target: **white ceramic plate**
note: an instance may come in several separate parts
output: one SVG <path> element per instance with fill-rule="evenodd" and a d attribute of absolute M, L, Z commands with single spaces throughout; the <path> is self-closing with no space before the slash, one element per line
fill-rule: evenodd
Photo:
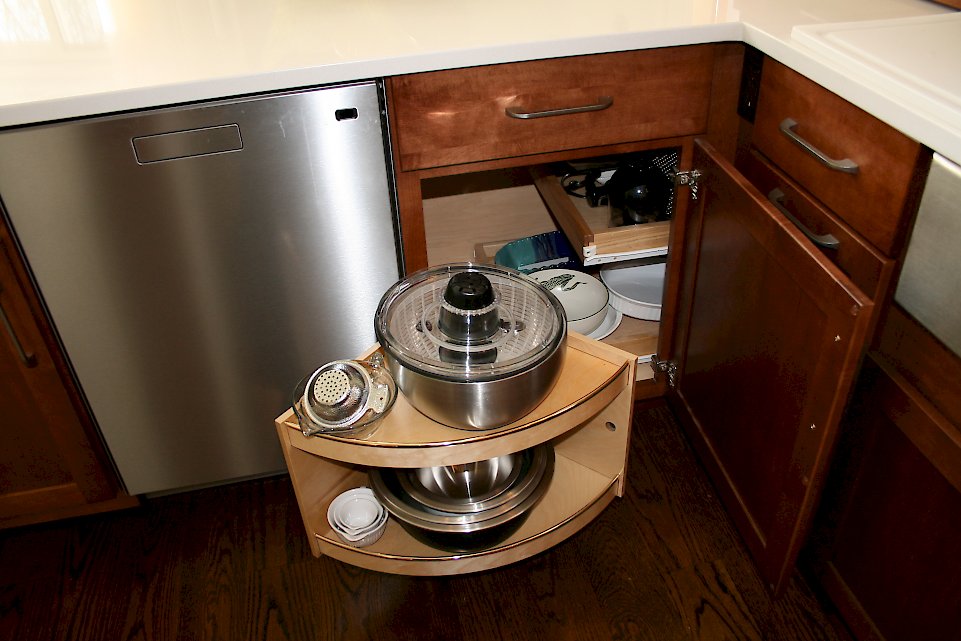
<path fill-rule="evenodd" d="M 600 340 L 607 337 L 615 331 L 622 321 L 623 315 L 621 312 L 608 305 L 604 320 L 601 323 L 594 331 L 587 335 L 587 337 L 596 340 Z"/>
<path fill-rule="evenodd" d="M 660 316 L 665 269 L 665 262 L 624 268 L 609 268 L 601 270 L 600 278 L 610 291 L 610 306 L 631 317 L 647 320 L 659 320 Z"/>

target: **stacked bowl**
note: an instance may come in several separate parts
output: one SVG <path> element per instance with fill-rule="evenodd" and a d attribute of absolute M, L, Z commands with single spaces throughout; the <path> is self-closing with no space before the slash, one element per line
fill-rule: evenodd
<path fill-rule="evenodd" d="M 531 509 L 542 497 L 549 486 L 554 467 L 554 452 L 550 444 L 543 444 L 523 451 L 467 464 L 418 468 L 373 468 L 369 473 L 371 489 L 386 508 L 414 537 L 435 547 L 454 552 L 467 552 L 490 547 L 508 538 L 523 524 Z"/>
<path fill-rule="evenodd" d="M 365 486 L 349 490 L 337 496 L 328 507 L 327 514 L 328 524 L 343 542 L 355 547 L 362 547 L 373 544 L 382 536 L 387 524 L 388 512 L 370 489 Z"/>

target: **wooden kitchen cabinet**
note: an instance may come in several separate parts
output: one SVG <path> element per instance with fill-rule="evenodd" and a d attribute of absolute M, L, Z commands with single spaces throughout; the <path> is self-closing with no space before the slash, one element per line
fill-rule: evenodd
<path fill-rule="evenodd" d="M 961 593 L 957 585 L 956 569 L 961 567 L 961 411 L 956 382 L 961 379 L 961 361 L 899 307 L 892 307 L 882 328 L 876 350 L 871 352 L 844 423 L 838 454 L 804 561 L 835 605 L 849 628 L 859 640 L 914 641 L 938 641 L 957 638 L 961 627 Z"/>
<path fill-rule="evenodd" d="M 558 187 L 544 188 L 553 166 L 567 162 L 666 152 L 676 154 L 678 171 L 689 164 L 692 135 L 708 130 L 717 51 L 724 46 L 707 45 L 585 56 L 416 74 L 386 79 L 405 266 L 408 273 L 437 264 L 481 259 L 477 247 L 495 248 L 511 240 L 563 228 L 580 253 L 659 248 L 653 253 L 667 254 L 673 232 L 661 224 L 656 240 L 639 239 L 630 226 L 596 235 L 597 226 L 583 221 L 569 203 L 560 211 L 550 203 L 568 199 Z M 627 319 L 606 342 L 643 357 L 659 349 L 661 323 Z M 646 364 L 639 369 L 638 396 L 661 396 L 665 388 Z M 510 117 L 509 112 L 534 115 L 529 118 Z M 662 320 L 672 312 L 664 306 Z"/>
<path fill-rule="evenodd" d="M 386 84 L 406 272 L 410 273 L 426 267 L 431 261 L 424 221 L 424 201 L 436 192 L 461 194 L 471 191 L 490 191 L 492 181 L 499 187 L 529 187 L 534 181 L 523 169 L 565 161 L 636 153 L 681 146 L 685 137 L 707 130 L 714 69 L 715 46 L 697 46 L 626 52 L 450 70 L 388 78 Z M 484 240 L 510 240 L 498 234 L 497 221 L 484 219 L 483 225 L 463 226 L 458 232 L 472 237 L 474 243 Z M 531 222 L 534 228 L 555 227 L 542 207 L 544 222 Z M 507 223 L 520 235 L 526 230 L 521 222 Z M 508 112 L 532 115 L 524 118 L 512 117 Z M 470 223 L 469 211 L 461 218 Z M 477 237 L 489 229 L 489 237 Z"/>
<path fill-rule="evenodd" d="M 623 495 L 633 402 L 634 358 L 629 354 L 576 335 L 569 335 L 565 362 L 556 385 L 548 397 L 529 414 L 508 425 L 491 430 L 465 431 L 442 425 L 417 412 L 401 394 L 371 436 L 359 439 L 327 434 L 304 437 L 292 408 L 276 419 L 276 427 L 314 556 L 326 555 L 354 565 L 383 572 L 430 576 L 475 572 L 505 565 L 548 549 L 585 527 L 616 497 Z M 340 492 L 369 484 L 366 471 L 372 467 L 422 467 L 468 463 L 523 450 L 550 441 L 556 459 L 549 487 L 516 533 L 492 547 L 468 552 L 451 552 L 433 547 L 414 538 L 393 518 L 381 539 L 369 547 L 357 548 L 343 543 L 329 527 L 326 517 L 327 506 Z"/>
<path fill-rule="evenodd" d="M 534 147 L 522 137 L 503 136 L 505 100 L 493 96 L 486 120 L 469 119 L 456 138 L 444 124 L 432 139 L 425 121 L 459 117 L 457 102 L 436 85 L 429 93 L 415 90 L 427 78 L 460 78 L 459 71 L 392 79 L 388 86 L 402 229 L 408 270 L 431 263 L 431 244 L 437 240 L 430 204 L 436 184 L 443 182 L 448 194 L 470 191 L 469 183 L 500 171 L 507 173 L 506 188 L 522 190 L 529 186 L 515 169 L 530 166 L 536 182 L 552 162 L 678 148 L 677 174 L 688 183 L 678 188 L 668 244 L 667 273 L 655 362 L 660 374 L 654 382 L 635 386 L 636 397 L 667 395 L 757 562 L 759 572 L 776 593 L 785 585 L 809 528 L 823 488 L 841 417 L 867 342 L 877 320 L 877 302 L 888 298 L 891 278 L 918 196 L 914 187 L 928 157 L 918 144 L 896 136 L 895 156 L 864 143 L 850 153 L 860 166 L 854 182 L 821 175 L 794 140 L 772 140 L 767 124 L 786 108 L 794 118 L 815 116 L 849 136 L 862 129 L 880 137 L 880 123 L 801 78 L 764 70 L 756 121 L 752 126 L 735 116 L 742 49 L 722 44 L 691 47 L 708 60 L 669 71 L 687 75 L 697 88 L 687 96 L 703 117 L 681 117 L 682 128 L 654 128 L 631 139 L 628 124 L 600 128 L 621 133 L 589 147 L 591 113 L 545 117 L 555 128 L 586 129 L 582 138 L 544 133 L 545 145 L 556 141 L 558 148 Z M 471 207 L 451 208 L 438 218 L 476 238 L 502 208 L 508 212 L 496 233 L 502 237 L 515 224 L 520 236 L 561 228 L 576 247 L 581 241 L 550 204 L 559 194 L 541 189 L 537 192 L 549 211 L 526 228 L 522 208 L 494 207 L 491 214 L 472 215 Z M 885 208 L 877 221 L 864 217 L 862 199 Z M 504 87 L 510 66 L 498 67 L 497 87 Z M 422 116 L 403 106 L 411 90 Z M 575 59 L 550 61 L 550 70 L 567 65 L 576 70 Z M 878 204 L 871 190 L 883 182 L 884 203 Z M 832 235 L 841 245 L 826 247 L 815 242 Z M 645 75 L 639 73 L 632 90 L 643 93 Z M 528 68 L 517 67 L 518 76 L 529 82 Z M 605 115 L 614 119 L 618 98 Z M 434 95 L 437 107 L 422 99 Z M 451 247 L 446 237 L 436 245 Z M 479 142 L 469 145 L 470 131 Z"/>
<path fill-rule="evenodd" d="M 913 179 L 920 165 L 926 165 L 928 159 L 920 144 L 891 127 L 776 61 L 765 60 L 752 142 L 761 152 L 884 254 L 895 257 L 903 246 L 911 218 L 904 214 L 916 207 L 919 183 Z"/>
<path fill-rule="evenodd" d="M 675 371 L 675 408 L 765 578 L 776 592 L 784 585 L 808 532 L 828 470 L 840 420 L 866 345 L 877 322 L 879 305 L 888 299 L 896 258 L 917 205 L 917 186 L 930 155 L 921 146 L 776 62 L 764 61 L 756 117 L 746 149 L 738 154 L 737 170 L 707 146 L 697 152 L 692 166 L 703 174 L 699 182 L 700 206 L 690 207 L 674 355 L 662 356 Z M 840 168 L 827 166 L 815 153 L 851 161 Z M 783 132 L 786 119 L 807 124 Z M 810 136 L 802 144 L 790 136 L 799 132 Z"/>
<path fill-rule="evenodd" d="M 0 334 L 0 443 L 0 527 L 8 527 L 132 506 L 138 502 L 123 491 L 96 433 L 79 408 L 77 394 L 56 359 L 57 352 L 46 339 L 49 335 L 41 310 L 8 230 L 0 219 Z"/>

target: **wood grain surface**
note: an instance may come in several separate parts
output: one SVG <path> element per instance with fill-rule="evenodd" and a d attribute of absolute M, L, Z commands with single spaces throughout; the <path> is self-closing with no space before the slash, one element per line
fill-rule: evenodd
<path fill-rule="evenodd" d="M 705 132 L 713 71 L 714 47 L 706 45 L 569 57 L 390 77 L 387 84 L 399 169 L 404 172 L 420 169 L 625 142 L 695 134 Z M 524 120 L 506 116 L 505 107 L 531 113 L 600 103 L 602 96 L 614 100 L 609 109 Z"/>
<path fill-rule="evenodd" d="M 895 257 L 902 247 L 911 213 L 916 205 L 917 171 L 928 162 L 928 153 L 915 141 L 779 63 L 770 59 L 765 63 L 754 131 L 754 144 L 770 159 L 884 253 Z M 778 129 L 784 118 L 791 118 L 798 122 L 796 133 L 830 157 L 837 159 L 848 158 L 860 165 L 857 174 L 843 173 L 827 168 Z"/>
<path fill-rule="evenodd" d="M 650 641 L 759 639 L 840 641 L 804 582 L 795 576 L 781 599 L 772 603 L 704 474 L 696 464 L 670 413 L 660 405 L 636 411 L 627 490 L 591 526 L 552 550 L 509 567 L 464 577 L 426 578 L 380 574 L 311 555 L 288 478 L 283 476 L 156 498 L 136 510 L 8 531 L 0 535 L 0 639 L 89 640 L 367 640 L 577 640 L 645 639 Z"/>

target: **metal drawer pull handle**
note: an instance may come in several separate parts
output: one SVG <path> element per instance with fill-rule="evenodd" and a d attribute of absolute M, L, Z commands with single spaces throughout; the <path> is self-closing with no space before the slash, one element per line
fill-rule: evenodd
<path fill-rule="evenodd" d="M 785 118 L 780 124 L 779 128 L 782 133 L 816 158 L 823 164 L 831 169 L 847 173 L 856 174 L 859 170 L 858 164 L 847 158 L 839 160 L 833 159 L 806 140 L 797 134 L 794 130 L 798 123 L 794 120 L 790 118 Z"/>
<path fill-rule="evenodd" d="M 17 352 L 20 359 L 26 367 L 31 368 L 37 366 L 37 359 L 34 354 L 26 352 L 15 331 L 6 313 L 0 303 L 0 320 L 5 328 Z"/>
<path fill-rule="evenodd" d="M 840 246 L 840 242 L 836 237 L 831 234 L 818 235 L 809 229 L 787 210 L 783 203 L 785 195 L 780 189 L 775 188 L 768 194 L 768 198 L 777 209 L 786 217 L 809 239 L 815 244 L 823 248 L 828 249 L 837 250 Z"/>
<path fill-rule="evenodd" d="M 505 108 L 506 115 L 512 118 L 521 119 L 530 119 L 565 115 L 603 110 L 613 106 L 613 98 L 609 96 L 602 96 L 597 98 L 597 103 L 588 105 L 573 107 L 554 109 L 536 112 L 524 112 L 520 111 L 515 107 L 509 107 Z"/>

